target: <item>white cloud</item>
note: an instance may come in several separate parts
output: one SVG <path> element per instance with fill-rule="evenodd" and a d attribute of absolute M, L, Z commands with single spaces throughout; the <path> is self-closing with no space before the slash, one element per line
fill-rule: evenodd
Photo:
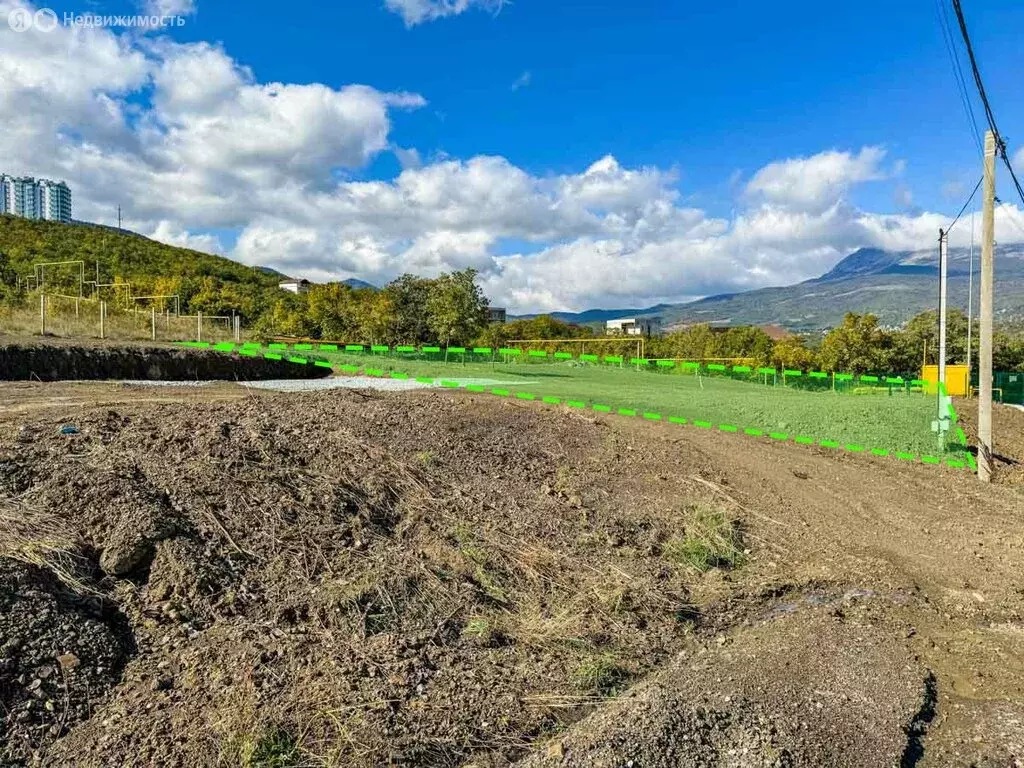
<path fill-rule="evenodd" d="M 1015 171 L 1019 174 L 1024 173 L 1024 146 L 1020 146 L 1016 151 L 1012 157 L 1011 161 Z"/>
<path fill-rule="evenodd" d="M 511 90 L 514 92 L 529 85 L 532 79 L 532 73 L 528 70 L 522 73 L 511 85 Z"/>
<path fill-rule="evenodd" d="M 408 28 L 418 24 L 461 14 L 471 8 L 477 8 L 490 11 L 496 14 L 506 5 L 506 0 L 385 0 L 385 6 L 389 11 L 399 14 L 403 19 Z"/>
<path fill-rule="evenodd" d="M 143 4 L 143 12 L 148 15 L 153 16 L 188 16 L 196 13 L 196 4 L 195 0 L 146 0 Z"/>
<path fill-rule="evenodd" d="M 757 172 L 747 186 L 748 196 L 768 203 L 809 210 L 821 210 L 837 202 L 852 185 L 862 182 L 883 179 L 901 171 L 899 166 L 888 172 L 882 170 L 881 165 L 886 153 L 881 147 L 864 147 L 855 155 L 847 151 L 828 151 L 804 158 L 795 158 L 769 164 Z"/>
<path fill-rule="evenodd" d="M 930 247 L 949 216 L 930 213 L 873 214 L 856 209 L 846 195 L 856 184 L 893 175 L 898 164 L 884 169 L 885 151 L 871 146 L 854 153 L 834 150 L 769 164 L 754 173 L 741 191 L 738 212 L 722 219 L 685 203 L 676 168 L 626 167 L 610 154 L 563 175 L 536 175 L 497 155 L 456 159 L 437 152 L 425 163 L 415 147 L 397 147 L 390 132 L 394 111 L 425 105 L 419 94 L 381 92 L 367 85 L 264 83 L 220 46 L 80 28 L 18 34 L 0 24 L 0 171 L 65 178 L 73 186 L 76 218 L 110 223 L 122 204 L 128 227 L 170 243 L 218 253 L 225 249 L 213 230 L 238 234 L 229 256 L 318 281 L 355 276 L 380 284 L 408 270 L 428 275 L 469 266 L 479 269 L 491 299 L 514 310 L 531 311 L 652 303 L 794 282 L 821 274 L 858 246 L 903 250 Z M 351 181 L 352 172 L 383 152 L 394 152 L 403 170 L 390 180 Z M 1024 225 L 1019 209 L 1002 205 L 996 215 L 1000 242 L 1022 241 L 1010 218 Z M 969 237 L 969 227 L 959 226 L 952 241 Z M 0 0 L 0 19 L 13 6 Z"/>

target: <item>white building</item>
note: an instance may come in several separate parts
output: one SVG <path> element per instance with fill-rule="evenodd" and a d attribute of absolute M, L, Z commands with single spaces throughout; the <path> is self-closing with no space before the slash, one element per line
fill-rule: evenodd
<path fill-rule="evenodd" d="M 72 202 L 71 191 L 66 183 L 30 177 L 14 177 L 0 173 L 0 212 L 26 218 L 58 221 L 70 223 L 72 219 Z"/>
<path fill-rule="evenodd" d="M 641 318 L 623 318 L 606 321 L 606 332 L 610 335 L 650 336 L 659 334 L 661 330 L 661 317 L 643 317 Z"/>
<path fill-rule="evenodd" d="M 289 278 L 279 283 L 279 288 L 296 294 L 300 294 L 308 292 L 312 284 L 309 280 Z"/>

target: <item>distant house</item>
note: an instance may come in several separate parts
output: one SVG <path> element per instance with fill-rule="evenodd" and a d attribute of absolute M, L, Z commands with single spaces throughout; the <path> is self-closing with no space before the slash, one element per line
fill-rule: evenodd
<path fill-rule="evenodd" d="M 759 325 L 760 330 L 761 330 L 774 341 L 780 341 L 792 337 L 793 334 L 780 326 L 773 324 Z"/>
<path fill-rule="evenodd" d="M 289 278 L 280 282 L 279 283 L 279 288 L 296 294 L 300 294 L 308 292 L 312 284 L 309 280 Z"/>
<path fill-rule="evenodd" d="M 650 336 L 661 334 L 661 317 L 642 317 L 640 318 L 623 318 L 606 321 L 606 332 L 610 335 Z"/>
<path fill-rule="evenodd" d="M 507 318 L 507 312 L 505 308 L 497 307 L 488 307 L 488 323 L 505 323 Z"/>

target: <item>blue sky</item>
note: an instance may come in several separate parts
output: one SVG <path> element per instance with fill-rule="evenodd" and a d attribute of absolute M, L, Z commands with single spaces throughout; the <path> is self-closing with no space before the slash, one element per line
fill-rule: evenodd
<path fill-rule="evenodd" d="M 747 174 L 774 160 L 838 148 L 880 144 L 907 161 L 906 181 L 918 205 L 940 209 L 954 205 L 940 193 L 943 183 L 976 176 L 977 152 L 958 98 L 934 0 L 847 3 L 731 1 L 712 4 L 642 0 L 625 4 L 608 0 L 552 2 L 517 0 L 496 13 L 479 10 L 407 28 L 397 14 L 384 12 L 381 2 L 355 0 L 282 14 L 280 3 L 258 0 L 239 13 L 235 3 L 207 2 L 177 35 L 184 40 L 219 40 L 263 81 L 353 83 L 423 94 L 430 107 L 396 119 L 393 137 L 398 144 L 418 147 L 426 158 L 441 151 L 458 157 L 497 153 L 533 173 L 568 173 L 610 152 L 625 165 L 679 166 L 687 189 L 709 206 L 729 206 L 728 179 L 737 170 Z M 1024 100 L 1020 99 L 1019 78 L 1024 68 L 1024 3 L 1011 0 L 966 3 L 972 35 L 982 58 L 983 75 L 1009 139 L 1024 140 Z M 894 208 L 890 185 L 873 185 L 857 192 L 863 204 L 885 211 Z M 397 169 L 393 158 L 384 158 L 369 174 L 389 175 Z M 531 73 L 528 86 L 511 89 L 523 72 Z"/>
<path fill-rule="evenodd" d="M 83 209 L 101 219 L 113 188 L 146 188 L 166 201 L 162 206 L 125 204 L 140 232 L 323 279 L 354 275 L 381 283 L 400 272 L 476 266 L 500 300 L 521 309 L 581 308 L 592 303 L 676 300 L 814 276 L 857 247 L 925 247 L 943 216 L 955 213 L 980 173 L 980 160 L 957 91 L 939 20 L 939 0 L 846 3 L 668 2 L 441 0 L 353 0 L 304 8 L 257 0 L 242 5 L 214 0 L 148 0 L 151 6 L 182 13 L 184 24 L 147 35 L 115 29 L 23 33 L 10 40 L 69 69 L 61 90 L 82 89 L 47 126 L 80 145 L 48 170 L 77 180 Z M 1024 68 L 1024 3 L 1008 0 L 964 3 L 991 101 L 1012 153 L 1024 145 L 1024 105 L 1017 81 Z M 127 80 L 112 90 L 100 80 L 79 83 L 83 48 L 104 51 L 114 44 Z M 251 212 L 219 205 L 237 184 L 239 203 L 285 188 L 309 204 L 285 216 L 278 200 Z M 234 167 L 218 165 L 208 127 L 216 121 L 234 131 Z M 58 12 L 137 13 L 137 3 L 50 4 Z M 289 148 L 279 123 L 321 121 L 324 129 Z M 99 130 L 77 111 L 83 98 L 121 112 Z M 241 75 L 212 95 L 193 98 L 220 65 Z M 269 117 L 265 95 L 278 82 L 298 101 L 276 100 L 288 114 Z M 642 275 L 677 252 L 682 266 L 647 286 Z M 171 62 L 201 62 L 175 84 L 157 74 Z M 377 112 L 342 98 L 356 84 L 370 87 Z M 105 158 L 103 185 L 82 161 L 86 147 Z M 592 265 L 605 279 L 573 287 L 583 265 Z M 179 201 L 162 186 L 203 185 Z M 26 5 L 20 0 L 0 0 L 0 10 Z M 349 130 L 354 138 L 317 150 Z M 338 102 L 324 112 L 309 101 Z"/>

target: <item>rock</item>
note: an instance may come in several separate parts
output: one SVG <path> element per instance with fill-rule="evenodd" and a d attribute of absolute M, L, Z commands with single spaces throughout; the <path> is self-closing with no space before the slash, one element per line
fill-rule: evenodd
<path fill-rule="evenodd" d="M 79 658 L 73 653 L 66 653 L 57 657 L 57 660 L 64 671 L 69 672 L 74 671 L 79 666 L 80 662 Z"/>

